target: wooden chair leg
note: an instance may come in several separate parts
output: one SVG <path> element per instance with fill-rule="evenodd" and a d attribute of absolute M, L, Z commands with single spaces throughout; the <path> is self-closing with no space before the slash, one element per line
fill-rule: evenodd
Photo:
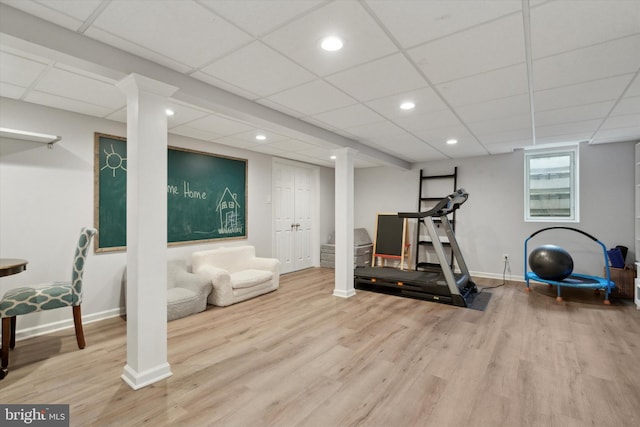
<path fill-rule="evenodd" d="M 11 332 L 11 318 L 6 317 L 2 319 L 2 338 L 1 361 L 1 371 L 0 375 L 3 377 L 5 376 L 7 371 L 9 359 L 10 338 Z"/>
<path fill-rule="evenodd" d="M 77 342 L 80 349 L 85 349 L 85 341 L 82 322 L 81 313 L 81 308 L 78 304 L 78 306 L 73 306 L 73 313 L 75 329 Z"/>
<path fill-rule="evenodd" d="M 15 348 L 16 332 L 16 320 L 17 318 L 18 317 L 14 316 L 10 318 L 11 320 L 11 324 L 10 343 L 10 347 L 8 348 L 12 349 Z"/>

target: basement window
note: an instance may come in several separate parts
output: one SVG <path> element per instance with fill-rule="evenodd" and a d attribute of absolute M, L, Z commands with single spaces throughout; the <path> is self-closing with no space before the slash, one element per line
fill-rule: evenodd
<path fill-rule="evenodd" d="M 577 145 L 549 149 L 525 150 L 525 222 L 579 222 L 578 159 L 579 150 Z"/>

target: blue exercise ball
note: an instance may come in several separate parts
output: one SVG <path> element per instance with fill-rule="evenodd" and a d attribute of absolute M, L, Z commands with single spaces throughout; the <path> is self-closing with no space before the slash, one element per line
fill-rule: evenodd
<path fill-rule="evenodd" d="M 574 266 L 572 258 L 568 252 L 559 246 L 546 244 L 535 248 L 530 254 L 528 260 L 531 270 L 540 278 L 546 280 L 561 281 L 571 275 Z"/>

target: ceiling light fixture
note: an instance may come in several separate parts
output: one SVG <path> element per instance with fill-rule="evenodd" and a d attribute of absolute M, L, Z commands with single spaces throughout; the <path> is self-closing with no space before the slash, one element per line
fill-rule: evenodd
<path fill-rule="evenodd" d="M 337 158 L 337 156 L 335 155 L 331 155 L 330 158 L 332 160 L 336 160 Z"/>
<path fill-rule="evenodd" d="M 400 109 L 405 110 L 410 110 L 415 108 L 415 103 L 414 103 L 410 101 L 407 101 L 400 104 Z"/>
<path fill-rule="evenodd" d="M 260 140 L 261 141 L 266 140 L 266 136 L 262 134 L 257 134 L 255 138 L 256 140 Z"/>
<path fill-rule="evenodd" d="M 343 46 L 343 41 L 339 38 L 335 36 L 330 36 L 325 38 L 324 38 L 321 43 L 321 48 L 326 51 L 332 52 L 340 50 Z"/>
<path fill-rule="evenodd" d="M 166 109 L 165 112 L 167 116 L 171 116 L 175 115 L 175 112 L 171 109 Z"/>
<path fill-rule="evenodd" d="M 458 140 L 456 139 L 451 138 L 446 141 L 446 143 L 449 145 L 454 145 L 458 143 Z"/>

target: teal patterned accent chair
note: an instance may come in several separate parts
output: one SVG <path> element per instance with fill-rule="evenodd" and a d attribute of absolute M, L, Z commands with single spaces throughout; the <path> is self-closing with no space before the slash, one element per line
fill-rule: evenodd
<path fill-rule="evenodd" d="M 0 379 L 4 378 L 8 371 L 9 349 L 15 347 L 16 316 L 41 311 L 67 307 L 72 307 L 77 342 L 80 349 L 85 348 L 85 341 L 83 332 L 80 306 L 82 301 L 83 279 L 86 258 L 91 241 L 96 232 L 96 229 L 84 227 L 81 231 L 73 261 L 71 281 L 63 282 L 53 282 L 8 290 L 0 301 L 0 317 L 2 321 L 2 342 Z"/>

